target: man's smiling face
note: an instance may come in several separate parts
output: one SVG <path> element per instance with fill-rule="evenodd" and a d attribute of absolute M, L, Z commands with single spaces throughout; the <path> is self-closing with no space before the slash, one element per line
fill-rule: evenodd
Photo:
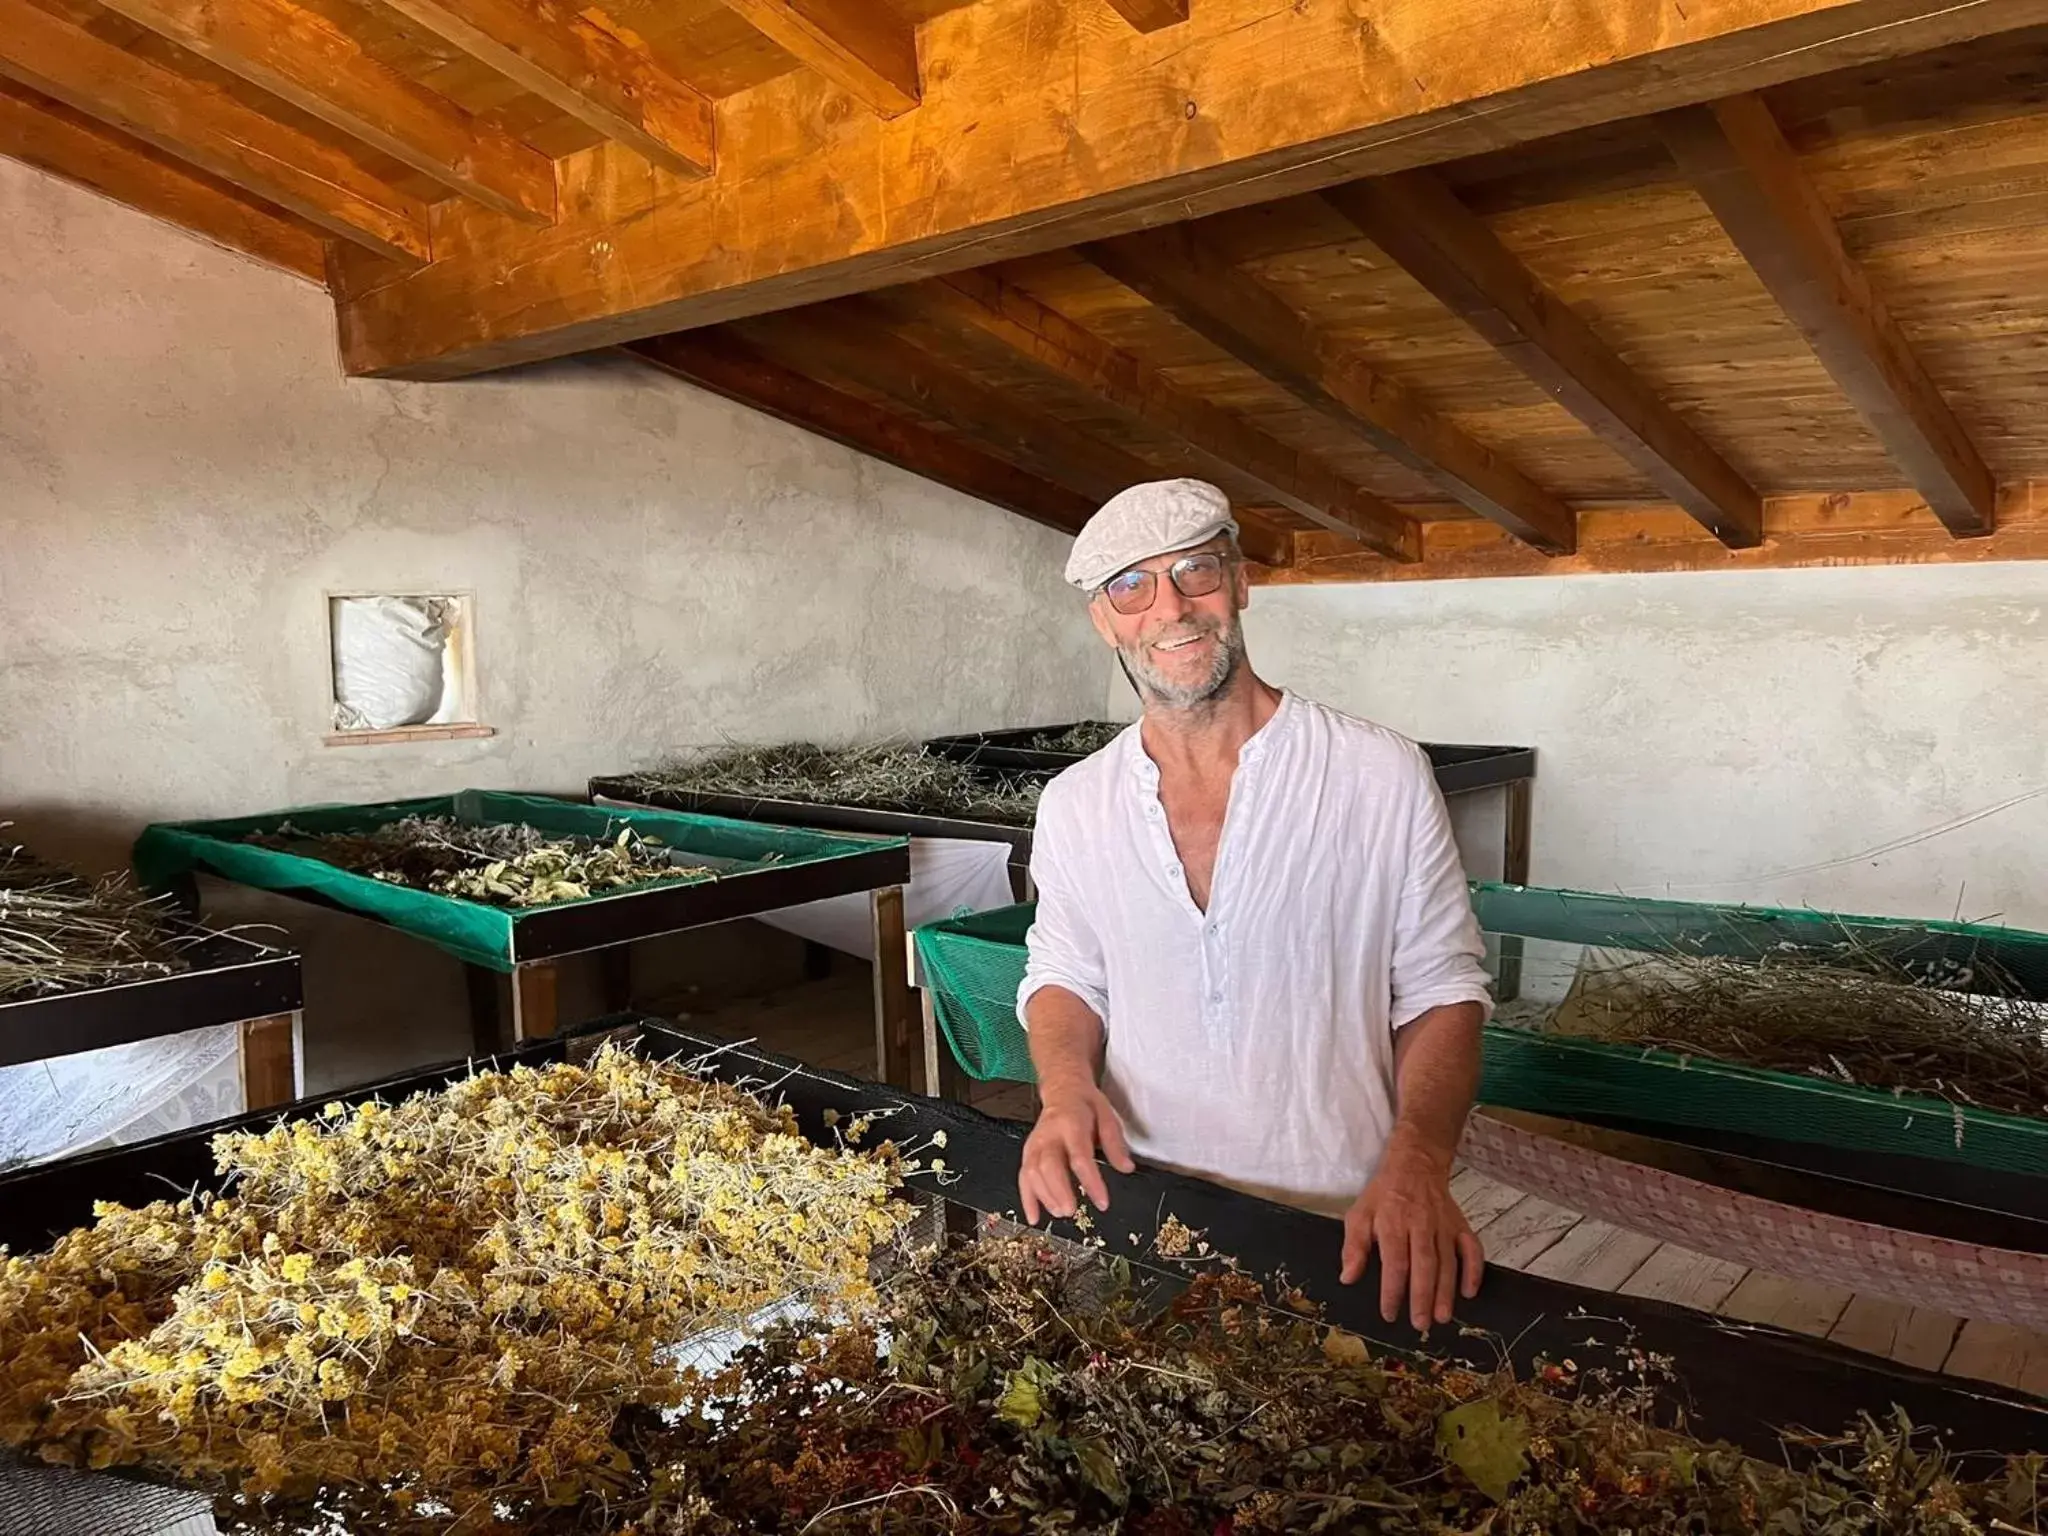
<path fill-rule="evenodd" d="M 1103 639 L 1116 648 L 1145 698 L 1170 708 L 1193 708 L 1225 692 L 1245 660 L 1240 615 L 1248 595 L 1248 578 L 1231 540 L 1221 537 L 1195 550 L 1176 551 L 1140 562 L 1129 571 L 1151 573 L 1153 592 L 1151 604 L 1137 613 L 1118 613 L 1105 592 L 1097 592 L 1090 604 L 1090 616 Z M 1192 598 L 1181 592 L 1169 574 L 1176 563 L 1198 553 L 1222 556 L 1224 578 L 1216 591 Z"/>

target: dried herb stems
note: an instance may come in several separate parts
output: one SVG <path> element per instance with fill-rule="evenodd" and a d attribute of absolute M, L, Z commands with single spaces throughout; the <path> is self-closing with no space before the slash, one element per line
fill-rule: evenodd
<path fill-rule="evenodd" d="M 1611 1042 L 1662 1048 L 1776 1071 L 1815 1076 L 1872 1089 L 1923 1095 L 2014 1114 L 2048 1116 L 2048 1009 L 2007 993 L 2018 990 L 1979 966 L 1972 993 L 1932 984 L 1875 953 L 1846 950 L 1840 953 L 1774 952 L 1755 959 L 1689 955 L 1591 955 L 1551 1028 Z"/>
<path fill-rule="evenodd" d="M 1102 721 L 1083 721 L 1058 731 L 1041 731 L 1026 743 L 1028 750 L 1084 755 L 1090 755 L 1106 746 L 1127 728 L 1124 724 Z"/>
<path fill-rule="evenodd" d="M 34 858 L 19 846 L 0 846 L 0 1001 L 134 982 L 174 973 L 184 967 L 178 953 L 183 940 L 171 924 L 168 900 L 141 896 L 123 878 L 91 882 Z"/>
<path fill-rule="evenodd" d="M 1033 824 L 1043 776 L 998 774 L 926 753 L 917 747 L 887 745 L 832 749 L 801 742 L 782 746 L 729 748 L 681 758 L 630 777 L 641 790 L 723 795 L 818 804 L 836 804 L 1024 826 Z"/>

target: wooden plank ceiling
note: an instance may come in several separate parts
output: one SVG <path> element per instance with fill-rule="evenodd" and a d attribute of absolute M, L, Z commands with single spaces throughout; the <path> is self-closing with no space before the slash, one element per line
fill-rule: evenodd
<path fill-rule="evenodd" d="M 1245 510 L 1246 547 L 1276 582 L 2048 556 L 2048 3 L 1754 0 L 1675 25 L 1652 0 L 1387 0 L 1370 47 L 1324 70 L 1321 10 L 1179 0 L 535 0 L 0 0 L 0 151 L 332 288 L 352 369 L 430 379 L 603 345 L 1054 527 L 1072 531 L 1100 499 L 1136 479 L 1191 472 L 1219 481 Z M 1541 20 L 1526 47 L 1497 47 L 1518 20 Z"/>

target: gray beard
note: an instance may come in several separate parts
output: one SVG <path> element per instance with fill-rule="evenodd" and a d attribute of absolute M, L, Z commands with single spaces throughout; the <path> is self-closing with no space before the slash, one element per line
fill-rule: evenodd
<path fill-rule="evenodd" d="M 1194 710 L 1210 703 L 1228 689 L 1246 659 L 1241 626 L 1234 617 L 1228 625 L 1211 631 L 1218 639 L 1208 677 L 1191 684 L 1177 683 L 1161 675 L 1151 661 L 1150 641 L 1138 641 L 1119 647 L 1119 655 L 1144 701 L 1172 710 Z"/>

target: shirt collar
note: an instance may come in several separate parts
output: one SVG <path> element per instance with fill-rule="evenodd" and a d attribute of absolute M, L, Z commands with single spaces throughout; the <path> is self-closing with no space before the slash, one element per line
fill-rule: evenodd
<path fill-rule="evenodd" d="M 1248 738 L 1240 750 L 1239 767 L 1258 762 L 1273 745 L 1284 737 L 1297 711 L 1296 697 L 1291 690 L 1282 688 L 1280 701 L 1272 717 Z M 1157 766 L 1144 748 L 1141 729 L 1134 725 L 1118 739 L 1125 749 L 1128 769 L 1135 778 L 1148 785 L 1156 785 L 1159 775 Z"/>

